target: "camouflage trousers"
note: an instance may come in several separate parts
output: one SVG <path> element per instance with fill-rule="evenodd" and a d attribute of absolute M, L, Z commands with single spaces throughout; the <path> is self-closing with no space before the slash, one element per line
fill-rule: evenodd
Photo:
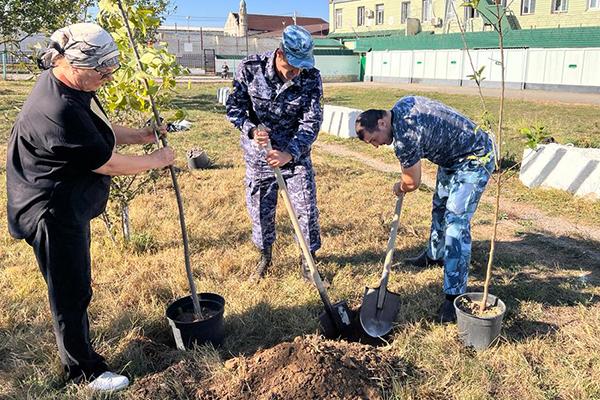
<path fill-rule="evenodd" d="M 246 202 L 252 225 L 252 239 L 255 245 L 261 250 L 272 246 L 276 238 L 275 225 L 275 219 L 278 196 L 278 186 L 273 170 L 262 168 L 258 170 L 246 167 Z M 316 201 L 316 188 L 314 170 L 302 166 L 295 166 L 291 168 L 285 168 L 281 170 L 288 189 L 290 199 L 297 216 L 301 230 L 312 252 L 317 251 L 321 246 L 319 219 L 319 213 Z"/>
<path fill-rule="evenodd" d="M 445 294 L 456 295 L 466 293 L 469 266 L 471 255 L 471 239 L 470 222 L 489 179 L 491 173 L 494 169 L 494 162 L 493 158 L 484 165 L 478 160 L 467 160 L 451 168 L 438 167 L 436 187 L 433 199 L 431 232 L 427 253 L 430 258 L 438 260 L 444 259 L 444 276 L 443 289 Z"/>

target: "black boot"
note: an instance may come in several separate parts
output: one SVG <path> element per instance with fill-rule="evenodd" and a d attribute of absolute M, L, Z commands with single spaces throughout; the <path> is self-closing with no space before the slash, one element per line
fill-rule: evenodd
<path fill-rule="evenodd" d="M 456 322 L 456 311 L 454 305 L 454 299 L 459 295 L 452 295 L 446 294 L 446 297 L 440 308 L 438 312 L 438 321 L 441 323 L 452 323 Z"/>
<path fill-rule="evenodd" d="M 407 264 L 420 268 L 426 268 L 430 266 L 444 266 L 444 260 L 436 260 L 429 258 L 426 251 L 415 257 L 411 258 L 407 258 L 403 261 Z"/>
<path fill-rule="evenodd" d="M 264 277 L 267 273 L 268 269 L 272 264 L 272 250 L 271 246 L 261 250 L 261 258 L 259 262 L 256 267 L 255 271 L 251 277 L 255 279 L 260 279 Z"/>
<path fill-rule="evenodd" d="M 307 282 L 309 282 L 314 283 L 310 269 L 308 265 L 308 263 L 303 255 L 300 256 L 301 272 L 302 278 Z M 311 252 L 311 255 L 316 266 L 316 256 L 315 252 Z"/>

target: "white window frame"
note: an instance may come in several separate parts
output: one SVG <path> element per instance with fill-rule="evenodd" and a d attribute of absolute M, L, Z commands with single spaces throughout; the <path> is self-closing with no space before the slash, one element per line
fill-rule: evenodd
<path fill-rule="evenodd" d="M 447 21 L 455 17 L 454 9 L 452 6 L 452 4 L 453 0 L 446 0 L 445 20 Z"/>
<path fill-rule="evenodd" d="M 536 0 L 522 0 L 521 9 L 521 15 L 531 15 L 535 14 Z M 527 6 L 528 11 L 526 12 L 525 13 L 525 8 L 526 4 L 528 7 Z"/>
<path fill-rule="evenodd" d="M 410 18 L 410 1 L 405 1 L 401 2 L 401 24 L 405 24 L 406 23 L 408 18 Z"/>
<path fill-rule="evenodd" d="M 364 26 L 366 21 L 366 8 L 363 6 L 357 8 L 357 26 Z"/>
<path fill-rule="evenodd" d="M 342 9 L 335 9 L 335 29 L 337 30 L 342 28 L 342 24 L 343 20 L 342 18 L 343 14 Z"/>
<path fill-rule="evenodd" d="M 474 19 L 479 17 L 479 15 L 478 10 L 474 8 L 471 6 L 464 6 L 464 18 L 465 20 L 469 20 Z"/>
<path fill-rule="evenodd" d="M 559 13 L 567 13 L 568 11 L 568 0 L 552 0 L 552 5 L 551 3 L 552 8 L 551 12 L 554 14 Z M 561 5 L 560 9 L 557 8 L 557 2 L 561 2 Z"/>
<path fill-rule="evenodd" d="M 423 0 L 422 3 L 422 22 L 430 22 L 432 18 L 432 5 L 433 1 L 431 0 Z"/>
<path fill-rule="evenodd" d="M 588 8 L 588 10 L 600 10 L 600 0 L 588 0 L 587 4 Z M 592 6 L 592 1 L 595 1 L 596 5 L 594 6 Z"/>
<path fill-rule="evenodd" d="M 375 5 L 375 24 L 378 25 L 383 25 L 385 20 L 384 19 L 384 5 L 385 4 L 381 3 Z"/>

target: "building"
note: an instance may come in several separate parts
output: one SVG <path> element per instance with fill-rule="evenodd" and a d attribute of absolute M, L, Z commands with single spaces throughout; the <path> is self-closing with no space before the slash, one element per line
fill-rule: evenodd
<path fill-rule="evenodd" d="M 329 37 L 344 39 L 375 35 L 379 36 L 403 34 L 413 34 L 421 32 L 442 33 L 459 32 L 458 18 L 468 32 L 488 31 L 493 29 L 489 20 L 497 20 L 489 12 L 495 12 L 496 6 L 493 0 L 480 0 L 476 10 L 469 6 L 463 7 L 463 0 L 329 0 L 329 12 L 331 24 Z M 497 0 L 502 2 L 500 9 L 506 16 L 505 20 L 509 29 L 527 29 L 600 26 L 600 0 Z"/>
<path fill-rule="evenodd" d="M 329 31 L 329 23 L 321 18 L 283 16 L 273 15 L 251 14 L 247 13 L 245 0 L 241 0 L 238 13 L 229 12 L 224 28 L 225 35 L 241 37 L 260 35 L 263 37 L 274 36 L 280 36 L 283 29 L 287 26 L 295 24 L 305 27 L 314 36 L 326 36 Z"/>

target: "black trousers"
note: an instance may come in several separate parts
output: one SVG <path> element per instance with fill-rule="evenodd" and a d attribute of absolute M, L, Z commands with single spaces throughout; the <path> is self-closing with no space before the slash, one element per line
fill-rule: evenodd
<path fill-rule="evenodd" d="M 47 284 L 49 301 L 60 358 L 69 379 L 93 379 L 108 369 L 104 359 L 93 350 L 90 341 L 87 309 L 92 298 L 90 248 L 90 230 L 89 223 L 77 226 L 69 225 L 56 220 L 53 216 L 47 214 L 38 222 L 37 231 L 27 241 L 33 248 L 41 272 Z"/>

